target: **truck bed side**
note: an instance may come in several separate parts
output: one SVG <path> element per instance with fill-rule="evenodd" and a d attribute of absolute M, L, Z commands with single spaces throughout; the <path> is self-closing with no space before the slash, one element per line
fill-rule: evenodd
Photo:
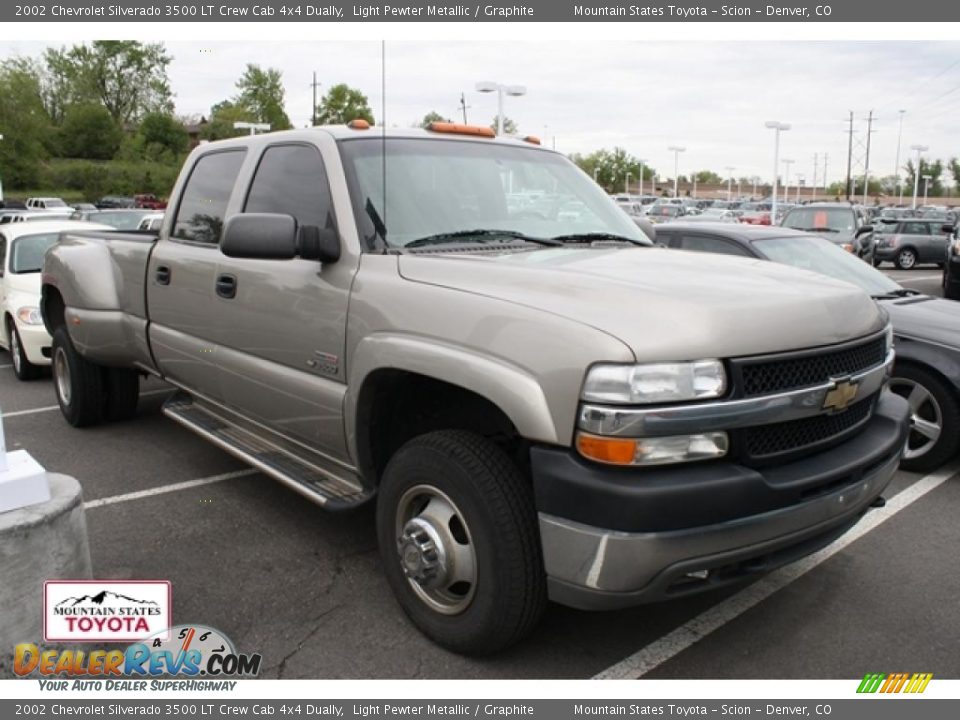
<path fill-rule="evenodd" d="M 66 325 L 71 339 L 80 352 L 94 362 L 108 366 L 133 367 L 155 370 L 147 340 L 147 320 L 144 283 L 147 264 L 157 237 L 155 233 L 137 232 L 87 232 L 83 233 L 64 233 L 45 258 L 41 307 L 46 327 L 51 334 L 61 325 Z"/>

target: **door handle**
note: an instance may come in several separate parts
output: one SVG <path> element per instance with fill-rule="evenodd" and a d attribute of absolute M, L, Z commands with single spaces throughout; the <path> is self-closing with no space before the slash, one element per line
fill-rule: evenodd
<path fill-rule="evenodd" d="M 234 275 L 228 274 L 222 274 L 217 277 L 216 284 L 216 291 L 218 296 L 229 299 L 236 297 L 237 285 L 237 279 Z"/>
<path fill-rule="evenodd" d="M 167 266 L 157 266 L 155 274 L 156 282 L 161 285 L 169 285 L 171 278 L 171 269 Z"/>

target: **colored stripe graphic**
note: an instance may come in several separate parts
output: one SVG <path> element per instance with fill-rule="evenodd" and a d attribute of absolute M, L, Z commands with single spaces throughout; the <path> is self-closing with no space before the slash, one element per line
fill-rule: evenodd
<path fill-rule="evenodd" d="M 923 693 L 933 676 L 932 673 L 894 673 L 890 674 L 880 673 L 867 673 L 863 678 L 856 692 L 866 694 L 877 693 L 886 694 L 905 693 L 916 694 Z"/>

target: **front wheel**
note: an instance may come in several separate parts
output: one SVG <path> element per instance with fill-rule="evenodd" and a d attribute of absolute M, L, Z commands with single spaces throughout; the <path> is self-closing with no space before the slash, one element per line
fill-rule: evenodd
<path fill-rule="evenodd" d="M 55 391 L 60 408 L 65 419 L 74 427 L 82 427 L 97 424 L 102 419 L 105 399 L 102 369 L 81 356 L 74 347 L 65 327 L 61 326 L 54 331 L 52 347 L 52 367 Z"/>
<path fill-rule="evenodd" d="M 33 380 L 40 376 L 41 372 L 41 368 L 29 361 L 23 348 L 21 339 L 14 322 L 11 319 L 9 323 L 10 352 L 14 373 L 19 380 L 24 381 Z"/>
<path fill-rule="evenodd" d="M 901 463 L 903 469 L 916 472 L 928 472 L 936 469 L 955 455 L 960 447 L 960 407 L 955 390 L 927 369 L 911 365 L 897 365 L 889 382 L 890 390 L 904 398 L 909 402 L 911 427 Z"/>
<path fill-rule="evenodd" d="M 410 440 L 391 458 L 383 475 L 377 506 L 377 528 L 380 551 L 387 579 L 403 610 L 420 630 L 437 643 L 457 653 L 476 655 L 493 653 L 519 641 L 534 628 L 546 604 L 546 588 L 532 488 L 505 452 L 490 440 L 466 431 L 437 431 Z"/>
<path fill-rule="evenodd" d="M 895 263 L 898 269 L 903 270 L 910 270 L 916 265 L 917 257 L 915 251 L 909 248 L 904 248 L 896 255 Z"/>

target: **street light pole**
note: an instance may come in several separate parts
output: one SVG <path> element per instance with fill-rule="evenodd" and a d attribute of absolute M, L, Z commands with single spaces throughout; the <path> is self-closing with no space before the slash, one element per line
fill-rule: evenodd
<path fill-rule="evenodd" d="M 925 206 L 927 205 L 928 195 L 929 183 L 932 178 L 932 175 L 922 175 L 925 182 L 924 191 L 924 196 L 923 205 Z"/>
<path fill-rule="evenodd" d="M 269 132 L 272 126 L 268 123 L 255 123 L 240 121 L 235 121 L 233 124 L 234 129 L 249 129 L 249 133 L 251 136 L 256 134 L 256 131 Z"/>
<path fill-rule="evenodd" d="M 757 186 L 759 179 L 757 176 L 753 176 L 752 179 L 753 186 L 751 199 L 755 199 L 757 194 Z"/>
<path fill-rule="evenodd" d="M 630 179 L 633 175 L 628 171 L 625 175 L 624 193 L 628 195 L 629 195 L 629 183 Z"/>
<path fill-rule="evenodd" d="M 785 167 L 784 192 L 784 203 L 789 203 L 789 188 L 790 170 L 790 166 L 794 163 L 794 159 L 783 159 L 782 162 Z"/>
<path fill-rule="evenodd" d="M 900 160 L 901 144 L 903 121 L 906 110 L 901 109 L 899 111 L 899 126 L 897 143 L 895 173 L 896 183 L 899 195 L 898 203 L 902 205 L 903 194 L 903 190 L 899 172 L 900 168 L 899 164 Z"/>
<path fill-rule="evenodd" d="M 641 196 L 643 195 L 644 173 L 644 167 L 645 159 L 639 159 L 639 195 Z"/>
<path fill-rule="evenodd" d="M 728 173 L 728 182 L 727 197 L 727 201 L 730 202 L 732 198 L 732 174 L 736 167 L 730 166 L 725 167 Z"/>
<path fill-rule="evenodd" d="M 777 191 L 779 163 L 779 155 L 780 135 L 781 131 L 786 131 L 790 129 L 790 124 L 777 121 L 767 121 L 764 126 L 775 131 L 772 190 L 771 224 L 776 224 L 777 206 Z"/>
<path fill-rule="evenodd" d="M 674 187 L 674 192 L 673 194 L 674 198 L 678 197 L 678 163 L 679 153 L 683 152 L 687 149 L 682 146 L 669 146 L 668 150 L 674 153 L 675 157 Z"/>
<path fill-rule="evenodd" d="M 927 146 L 917 144 L 911 146 L 911 150 L 916 151 L 917 159 L 914 171 L 915 177 L 912 206 L 912 209 L 916 210 L 919 185 L 920 172 L 921 154 L 930 148 Z"/>
<path fill-rule="evenodd" d="M 797 173 L 796 203 L 799 204 L 801 197 L 801 187 L 803 186 L 805 178 L 805 174 Z"/>
<path fill-rule="evenodd" d="M 477 82 L 475 88 L 480 93 L 497 92 L 498 100 L 497 123 L 497 135 L 502 136 L 504 132 L 504 120 L 503 99 L 504 93 L 513 97 L 518 97 L 526 94 L 526 87 L 518 85 L 509 86 L 489 81 Z"/>

